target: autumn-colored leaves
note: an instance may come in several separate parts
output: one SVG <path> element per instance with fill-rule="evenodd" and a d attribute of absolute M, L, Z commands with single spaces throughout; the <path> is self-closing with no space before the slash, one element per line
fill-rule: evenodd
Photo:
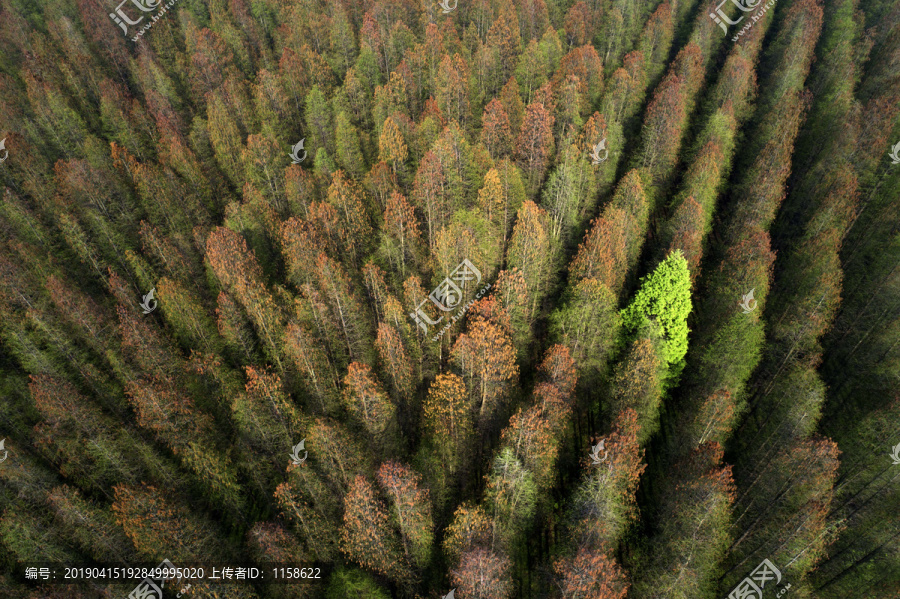
<path fill-rule="evenodd" d="M 432 596 L 455 587 L 459 599 L 715 597 L 755 553 L 770 552 L 801 585 L 838 532 L 834 516 L 887 522 L 892 495 L 863 457 L 887 430 L 895 406 L 847 428 L 859 396 L 874 404 L 890 398 L 896 362 L 894 246 L 885 242 L 896 228 L 896 176 L 875 168 L 897 115 L 896 15 L 874 0 L 799 0 L 765 17 L 731 46 L 700 3 L 625 0 L 474 2 L 436 20 L 426 1 L 189 2 L 137 53 L 123 46 L 100 1 L 82 0 L 63 10 L 48 0 L 24 10 L 21 2 L 5 3 L 0 21 L 4 63 L 0 112 L 16 149 L 0 172 L 0 336 L 5 420 L 17 437 L 16 469 L 2 467 L 0 542 L 12 559 L 152 559 L 162 549 L 174 560 L 225 558 L 336 563 L 327 596 Z M 831 598 L 862 570 L 892 581 L 887 556 L 896 532 L 883 523 L 856 534 L 836 554 L 825 585 L 802 593 Z M 464 288 L 459 302 L 469 310 L 436 341 L 409 317 L 419 305 L 434 320 L 445 314 L 427 297 L 465 258 L 477 267 L 492 293 L 469 306 L 477 289 Z M 815 430 L 829 410 L 854 469 L 836 488 L 839 449 Z M 135 306 L 135 290 L 156 287 L 160 309 L 145 318 Z M 290 165 L 285 140 L 306 139 L 310 159 Z M 760 309 L 744 315 L 736 302 L 754 288 Z M 287 452 L 303 438 L 310 457 L 291 465 Z M 608 159 L 594 165 L 587 152 L 605 140 Z M 605 457 L 595 464 L 585 454 L 603 440 Z M 279 589 L 294 599 L 313 593 Z"/>

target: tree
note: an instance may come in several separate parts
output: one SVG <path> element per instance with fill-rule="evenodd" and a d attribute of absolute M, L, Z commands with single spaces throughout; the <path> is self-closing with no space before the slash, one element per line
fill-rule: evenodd
<path fill-rule="evenodd" d="M 499 414 L 518 377 L 518 367 L 515 362 L 515 352 L 509 339 L 508 333 L 499 325 L 483 317 L 476 317 L 469 325 L 467 331 L 459 336 L 450 353 L 452 363 L 460 369 L 480 427 L 485 430 Z"/>
<path fill-rule="evenodd" d="M 482 280 L 492 277 L 499 263 L 499 257 L 496 251 L 499 241 L 488 233 L 489 229 L 482 216 L 475 210 L 461 210 L 456 212 L 449 223 L 437 233 L 431 253 L 431 266 L 435 276 L 436 284 L 440 284 L 444 277 L 450 276 L 464 260 L 469 260 L 482 274 Z M 478 276 L 457 282 L 462 293 L 459 301 L 472 299 L 477 290 Z"/>
<path fill-rule="evenodd" d="M 563 397 L 568 399 L 574 391 L 578 377 L 575 363 L 567 347 L 558 344 L 550 347 L 547 351 L 543 361 L 539 366 L 539 371 L 543 378 L 555 386 Z"/>
<path fill-rule="evenodd" d="M 728 439 L 733 427 L 736 416 L 735 412 L 737 404 L 728 389 L 719 389 L 704 397 L 700 397 L 695 410 L 686 411 L 681 419 L 681 424 L 677 427 L 679 432 L 679 450 L 692 450 L 707 442 L 721 443 Z"/>
<path fill-rule="evenodd" d="M 259 451 L 272 455 L 281 455 L 286 448 L 293 446 L 293 441 L 301 426 L 300 415 L 284 391 L 280 377 L 270 372 L 261 372 L 251 367 L 246 367 L 247 382 L 245 388 L 245 393 L 239 394 L 232 400 L 232 410 L 236 424 L 243 433 L 249 444 Z"/>
<path fill-rule="evenodd" d="M 511 140 L 512 136 L 510 120 L 500 100 L 493 98 L 485 107 L 482 119 L 481 141 L 488 150 L 491 156 L 495 160 L 509 155 L 512 150 Z"/>
<path fill-rule="evenodd" d="M 398 172 L 398 165 L 402 165 L 406 160 L 408 155 L 407 146 L 404 140 L 403 135 L 396 123 L 390 116 L 385 121 L 379 139 L 379 155 L 381 160 L 391 164 L 394 173 Z"/>
<path fill-rule="evenodd" d="M 657 88 L 647 110 L 642 131 L 642 146 L 640 164 L 642 169 L 646 169 L 648 181 L 662 189 L 678 159 L 678 151 L 687 121 L 693 107 L 694 97 L 702 82 L 703 69 L 701 52 L 697 44 L 689 43 L 677 56 L 665 78 Z"/>
<path fill-rule="evenodd" d="M 301 324 L 291 322 L 285 332 L 285 353 L 291 360 L 304 381 L 306 389 L 316 401 L 319 408 L 323 413 L 331 413 L 335 411 L 337 398 L 337 375 L 334 365 L 324 350 L 315 340 L 308 328 Z"/>
<path fill-rule="evenodd" d="M 142 114 L 140 103 L 129 95 L 124 87 L 108 79 L 104 79 L 100 84 L 100 114 L 104 127 L 112 139 L 142 160 L 150 156 L 149 139 L 147 134 L 152 126 L 148 117 Z"/>
<path fill-rule="evenodd" d="M 550 328 L 552 336 L 557 342 L 564 345 L 569 349 L 582 378 L 590 373 L 597 375 L 605 369 L 607 358 L 616 345 L 620 323 L 620 318 L 616 306 L 616 299 L 607 287 L 592 277 L 580 280 L 574 288 L 567 291 L 561 306 L 550 315 Z"/>
<path fill-rule="evenodd" d="M 646 58 L 639 50 L 626 55 L 623 67 L 617 69 L 609 79 L 601 104 L 601 113 L 609 116 L 609 124 L 622 123 L 631 119 L 639 109 L 645 95 L 648 82 L 646 71 Z"/>
<path fill-rule="evenodd" d="M 511 131 L 514 135 L 521 130 L 525 112 L 525 105 L 521 97 L 519 85 L 514 77 L 510 77 L 502 89 L 500 95 L 500 101 L 504 110 L 508 116 Z"/>
<path fill-rule="evenodd" d="M 671 5 L 667 2 L 662 2 L 649 18 L 640 35 L 636 50 L 644 57 L 647 63 L 647 81 L 655 81 L 665 68 L 665 62 L 668 56 L 674 34 L 674 24 Z"/>
<path fill-rule="evenodd" d="M 443 550 L 450 560 L 459 561 L 463 554 L 470 552 L 476 548 L 488 545 L 491 541 L 491 532 L 492 524 L 481 505 L 474 505 L 468 502 L 460 505 L 456 508 L 451 521 L 446 529 L 443 542 Z"/>
<path fill-rule="evenodd" d="M 620 182 L 612 199 L 601 216 L 592 223 L 591 229 L 580 246 L 577 254 L 570 266 L 570 273 L 576 278 L 593 278 L 605 285 L 616 295 L 620 293 L 630 270 L 634 268 L 639 257 L 648 223 L 650 208 L 638 171 L 632 170 Z"/>
<path fill-rule="evenodd" d="M 490 299 L 498 304 L 505 314 L 508 321 L 513 343 L 516 349 L 519 360 L 525 360 L 533 336 L 532 329 L 534 320 L 531 314 L 528 298 L 527 284 L 520 270 L 509 271 L 503 270 L 498 274 L 496 282 L 492 288 Z"/>
<path fill-rule="evenodd" d="M 803 0 L 788 11 L 779 27 L 775 38 L 769 51 L 777 60 L 770 77 L 761 90 L 761 97 L 767 98 L 759 109 L 771 110 L 782 98 L 788 90 L 798 91 L 807 76 L 813 59 L 816 42 L 821 32 L 823 20 L 823 7 L 812 0 Z"/>
<path fill-rule="evenodd" d="M 692 362 L 688 377 L 697 388 L 695 397 L 703 399 L 721 390 L 727 391 L 735 401 L 734 412 L 742 413 L 744 403 L 743 390 L 752 372 L 759 362 L 764 341 L 764 332 L 760 314 L 764 310 L 774 256 L 767 233 L 759 232 L 737 244 L 729 247 L 723 261 L 710 273 L 706 293 L 701 297 L 698 311 L 705 315 L 697 324 Z M 756 309 L 746 315 L 738 306 L 742 297 L 752 289 L 755 293 Z"/>
<path fill-rule="evenodd" d="M 234 553 L 231 545 L 212 523 L 200 514 L 191 511 L 176 500 L 168 498 L 157 488 L 149 485 L 132 486 L 118 485 L 114 488 L 115 499 L 111 507 L 117 523 L 131 540 L 137 552 L 147 560 L 159 559 L 160 554 L 168 555 L 173 562 L 186 562 L 195 560 L 204 555 L 214 555 L 221 559 L 233 559 Z"/>
<path fill-rule="evenodd" d="M 482 177 L 485 169 L 481 170 L 480 165 L 476 160 L 476 153 L 459 123 L 455 121 L 450 121 L 432 147 L 432 151 L 440 167 L 446 186 L 446 193 L 453 211 L 472 205 L 477 191 L 482 184 Z"/>
<path fill-rule="evenodd" d="M 146 467 L 158 458 L 150 447 L 137 440 L 132 431 L 119 428 L 69 382 L 46 375 L 33 375 L 28 387 L 35 405 L 44 420 L 35 427 L 35 442 L 57 465 L 61 473 L 80 486 L 101 491 L 118 481 L 137 482 L 146 473 Z"/>
<path fill-rule="evenodd" d="M 549 27 L 549 19 L 548 10 L 546 4 L 543 0 L 528 0 L 517 6 L 518 12 L 518 19 L 523 40 L 528 40 L 536 38 Z"/>
<path fill-rule="evenodd" d="M 603 63 L 595 48 L 587 40 L 571 50 L 561 59 L 559 67 L 553 78 L 554 84 L 557 88 L 562 85 L 574 75 L 578 92 L 584 99 L 586 106 L 575 106 L 580 109 L 594 106 L 599 101 L 603 88 Z M 571 15 L 575 7 L 569 11 Z M 590 23 L 585 23 L 588 27 Z"/>
<path fill-rule="evenodd" d="M 340 531 L 341 549 L 349 558 L 366 567 L 399 582 L 409 581 L 411 574 L 408 569 L 409 563 L 405 558 L 400 547 L 396 532 L 391 526 L 388 511 L 383 501 L 377 496 L 374 486 L 362 476 L 357 476 L 353 481 L 344 500 L 344 509 L 343 524 Z"/>
<path fill-rule="evenodd" d="M 563 598 L 568 599 L 624 599 L 628 591 L 629 586 L 625 579 L 624 572 L 614 559 L 599 551 L 581 548 L 574 558 L 564 558 L 555 562 L 554 567 Z"/>
<path fill-rule="evenodd" d="M 511 448 L 505 446 L 494 459 L 491 472 L 487 477 L 485 501 L 488 513 L 493 521 L 493 547 L 498 544 L 508 552 L 518 546 L 531 524 L 536 508 L 538 492 L 534 476 L 514 454 Z"/>
<path fill-rule="evenodd" d="M 667 228 L 665 234 L 669 236 L 671 240 L 665 250 L 667 254 L 678 250 L 684 255 L 691 273 L 692 282 L 696 280 L 700 273 L 700 265 L 703 254 L 703 241 L 705 236 L 704 225 L 708 218 L 703 207 L 691 196 L 679 205 L 672 217 L 666 224 Z"/>
<path fill-rule="evenodd" d="M 402 340 L 395 327 L 385 322 L 381 322 L 378 326 L 375 344 L 382 362 L 383 367 L 390 381 L 395 396 L 402 405 L 408 405 L 410 397 L 415 387 L 413 366 Z"/>
<path fill-rule="evenodd" d="M 291 524 L 295 532 L 303 541 L 310 554 L 323 561 L 332 561 L 338 555 L 340 538 L 339 531 L 343 504 L 349 489 L 357 476 L 368 470 L 368 461 L 358 438 L 338 423 L 317 419 L 308 428 L 305 438 L 310 457 L 302 466 L 288 468 L 286 480 L 275 489 L 274 498 L 282 517 Z"/>
<path fill-rule="evenodd" d="M 397 178 L 385 161 L 378 161 L 366 175 L 363 182 L 364 186 L 377 198 L 379 207 L 385 208 L 387 204 L 387 199 L 394 191 L 398 191 L 399 187 Z"/>
<path fill-rule="evenodd" d="M 231 351 L 243 356 L 251 361 L 256 352 L 257 342 L 253 332 L 251 324 L 246 314 L 239 304 L 228 293 L 222 292 L 218 295 L 216 312 L 217 318 L 217 330 L 224 340 L 226 345 Z"/>
<path fill-rule="evenodd" d="M 243 509 L 236 471 L 230 460 L 216 449 L 211 417 L 197 409 L 192 399 L 170 381 L 156 378 L 146 378 L 129 382 L 125 389 L 129 401 L 137 414 L 138 425 L 154 432 L 157 438 L 168 446 L 180 460 L 182 465 L 197 476 L 202 487 L 212 501 L 219 502 L 233 512 L 238 512 Z"/>
<path fill-rule="evenodd" d="M 451 212 L 449 191 L 440 161 L 434 153 L 430 151 L 425 153 L 414 179 L 412 198 L 425 217 L 427 228 L 429 247 L 433 246 L 436 233 L 440 230 L 449 219 Z"/>
<path fill-rule="evenodd" d="M 361 145 L 359 132 L 346 112 L 342 111 L 337 114 L 335 121 L 336 149 L 336 159 L 341 167 L 356 178 L 360 178 L 366 173 L 366 164 Z"/>
<path fill-rule="evenodd" d="M 356 596 L 363 597 L 369 597 L 373 599 L 390 599 L 390 595 L 375 581 L 374 577 L 358 569 L 349 569 L 341 567 L 334 571 L 329 578 L 328 589 L 325 595 L 327 599 L 339 599 Z"/>
<path fill-rule="evenodd" d="M 730 546 L 725 564 L 726 572 L 720 583 L 721 588 L 732 588 L 747 574 L 736 567 L 746 561 L 751 551 L 747 543 L 771 556 L 772 563 L 789 564 L 785 573 L 807 574 L 823 556 L 838 524 L 827 518 L 831 505 L 839 452 L 834 442 L 828 439 L 813 437 L 776 448 L 769 462 L 757 465 L 755 472 L 734 471 L 738 490 L 751 489 L 749 493 L 742 493 L 736 501 L 735 514 L 747 521 L 741 533 Z"/>
<path fill-rule="evenodd" d="M 159 300 L 165 311 L 167 319 L 175 331 L 176 335 L 184 345 L 197 347 L 209 352 L 216 352 L 222 345 L 221 339 L 218 335 L 215 327 L 205 308 L 193 290 L 183 284 L 164 277 L 158 281 L 157 287 Z"/>
<path fill-rule="evenodd" d="M 306 102 L 304 114 L 305 120 L 305 130 L 310 139 L 305 147 L 311 148 L 313 153 L 323 149 L 333 155 L 334 151 L 332 120 L 332 113 L 324 95 L 318 85 L 313 87 L 306 96 Z"/>
<path fill-rule="evenodd" d="M 834 597 L 851 589 L 877 588 L 883 580 L 891 580 L 896 567 L 884 559 L 888 555 L 891 539 L 896 533 L 888 516 L 896 498 L 896 481 L 891 470 L 885 470 L 882 458 L 886 439 L 891 435 L 890 428 L 896 421 L 900 404 L 895 400 L 883 408 L 871 410 L 853 425 L 845 426 L 838 418 L 828 428 L 836 431 L 839 436 L 835 439 L 841 447 L 841 472 L 851 468 L 855 475 L 853 481 L 836 487 L 832 508 L 834 517 L 847 516 L 843 519 L 844 529 L 811 575 L 811 581 L 825 597 Z M 857 503 L 860 491 L 867 496 L 865 506 Z M 878 563 L 878 573 L 871 573 L 865 566 Z M 853 531 L 863 529 L 867 530 L 865 535 L 854 535 Z M 879 481 L 887 484 L 878 486 Z"/>
<path fill-rule="evenodd" d="M 334 173 L 331 184 L 328 189 L 327 198 L 328 203 L 336 210 L 338 218 L 338 231 L 344 251 L 351 257 L 349 262 L 353 265 L 358 264 L 369 243 L 372 236 L 372 229 L 369 216 L 363 201 L 361 191 L 355 183 L 339 170 Z"/>
<path fill-rule="evenodd" d="M 451 585 L 460 591 L 460 597 L 470 597 L 474 599 L 504 599 L 511 596 L 513 589 L 513 582 L 509 575 L 510 564 L 509 559 L 489 549 L 479 547 L 462 554 L 458 568 L 451 571 Z"/>
<path fill-rule="evenodd" d="M 237 233 L 223 227 L 217 227 L 207 238 L 207 258 L 213 270 L 224 287 L 236 297 L 253 323 L 257 332 L 264 343 L 267 355 L 281 370 L 280 339 L 283 333 L 283 320 L 280 309 L 262 281 L 262 272 L 254 254 L 249 249 L 245 240 Z"/>
<path fill-rule="evenodd" d="M 546 293 L 552 286 L 558 245 L 549 228 L 547 212 L 530 201 L 526 201 L 518 211 L 517 220 L 507 250 L 507 263 L 509 268 L 518 269 L 524 278 L 529 296 L 530 316 L 534 317 Z"/>
<path fill-rule="evenodd" d="M 426 106 L 415 128 L 411 144 L 410 153 L 414 163 L 418 163 L 427 151 L 432 147 L 447 123 L 445 119 L 434 101 L 433 97 L 429 97 L 426 101 Z"/>
<path fill-rule="evenodd" d="M 295 537 L 282 524 L 274 523 L 258 522 L 247 532 L 247 543 L 257 560 L 278 563 L 282 563 L 304 553 L 303 548 Z"/>
<path fill-rule="evenodd" d="M 541 185 L 554 150 L 553 129 L 554 118 L 549 110 L 541 102 L 531 102 L 525 111 L 516 144 L 516 153 L 527 180 L 527 189 L 530 197 L 534 197 Z"/>
<path fill-rule="evenodd" d="M 451 480 L 465 469 L 472 450 L 474 413 L 468 396 L 463 378 L 458 375 L 450 373 L 437 375 L 430 387 L 424 403 L 424 427 L 429 435 L 443 469 Z"/>
<path fill-rule="evenodd" d="M 322 199 L 322 195 L 315 179 L 310 172 L 295 164 L 291 164 L 285 170 L 285 191 L 286 199 L 292 215 L 308 218 L 308 211 L 310 203 Z"/>
<path fill-rule="evenodd" d="M 47 496 L 47 501 L 54 514 L 56 522 L 75 540 L 81 549 L 96 559 L 106 559 L 112 554 L 124 559 L 136 559 L 133 546 L 121 528 L 117 527 L 112 515 L 94 502 L 84 498 L 78 490 L 66 485 L 62 485 L 53 489 Z"/>
<path fill-rule="evenodd" d="M 330 2 L 328 8 L 328 14 L 331 15 L 330 40 L 331 49 L 337 58 L 337 66 L 335 70 L 339 77 L 356 62 L 357 47 L 353 27 L 342 4 L 335 2 Z"/>
<path fill-rule="evenodd" d="M 347 375 L 344 379 L 343 402 L 345 406 L 356 419 L 361 422 L 373 439 L 381 439 L 395 419 L 395 406 L 387 397 L 368 365 L 355 362 L 350 364 Z"/>
<path fill-rule="evenodd" d="M 78 554 L 64 545 L 52 523 L 46 521 L 33 511 L 27 509 L 26 505 L 19 505 L 17 510 L 10 508 L 5 509 L 0 520 L 0 538 L 13 556 L 18 560 L 25 561 L 44 559 L 75 560 Z"/>
<path fill-rule="evenodd" d="M 635 494 L 641 475 L 647 467 L 643 460 L 644 452 L 638 437 L 641 433 L 637 411 L 628 407 L 616 416 L 611 433 L 604 440 L 604 455 L 609 457 L 600 465 L 584 462 L 584 475 L 572 497 L 569 517 L 574 535 L 573 540 L 577 547 L 593 550 L 616 546 L 629 523 L 637 517 L 637 511 Z"/>
<path fill-rule="evenodd" d="M 652 322 L 659 325 L 664 339 L 660 348 L 661 358 L 671 365 L 678 364 L 687 352 L 687 340 L 688 334 L 687 319 L 692 307 L 690 296 L 690 276 L 686 261 L 680 252 L 675 252 L 666 258 L 649 276 L 642 279 L 640 288 L 633 300 L 621 313 L 623 329 L 627 334 L 644 329 Z"/>
<path fill-rule="evenodd" d="M 521 40 L 518 21 L 515 14 L 507 6 L 507 10 L 502 10 L 487 32 L 487 44 L 497 49 L 502 70 L 501 75 L 502 81 L 510 77 L 512 70 L 518 61 L 521 45 Z"/>
<path fill-rule="evenodd" d="M 571 239 L 582 227 L 582 221 L 589 207 L 592 191 L 595 187 L 594 172 L 583 151 L 576 144 L 567 144 L 558 156 L 558 166 L 551 174 L 542 192 L 542 203 L 550 213 L 555 234 L 563 239 L 565 244 L 569 245 Z"/>
<path fill-rule="evenodd" d="M 511 417 L 509 425 L 502 433 L 502 446 L 509 449 L 521 462 L 523 468 L 527 470 L 537 489 L 544 491 L 550 487 L 556 474 L 555 466 L 559 448 L 559 430 L 553 427 L 553 420 L 562 421 L 562 417 L 553 418 L 544 405 L 536 403 L 526 409 L 520 409 Z"/>
<path fill-rule="evenodd" d="M 321 290 L 321 301 L 325 302 L 330 312 L 328 325 L 342 337 L 341 342 L 351 359 L 367 359 L 371 352 L 368 345 L 364 341 L 370 333 L 371 325 L 369 318 L 355 288 L 342 265 L 320 252 L 314 265 L 317 288 Z M 311 300 L 316 296 L 311 290 L 307 293 Z"/>
<path fill-rule="evenodd" d="M 421 487 L 421 477 L 410 468 L 393 461 L 382 463 L 376 474 L 376 478 L 381 488 L 387 497 L 392 510 L 391 519 L 399 530 L 406 559 L 421 569 L 427 565 L 430 559 L 433 536 L 433 525 L 429 493 L 427 489 Z"/>
<path fill-rule="evenodd" d="M 463 57 L 455 53 L 452 58 L 445 54 L 442 58 L 436 72 L 432 86 L 437 104 L 441 111 L 449 120 L 457 122 L 465 128 L 471 120 L 471 112 L 469 96 L 469 69 Z"/>
<path fill-rule="evenodd" d="M 627 352 L 613 372 L 609 385 L 609 403 L 605 410 L 610 418 L 624 409 L 632 409 L 637 413 L 639 428 L 638 440 L 643 444 L 658 429 L 660 408 L 666 371 L 665 357 L 662 353 L 662 344 L 654 327 L 647 334 L 636 339 L 629 345 Z"/>
<path fill-rule="evenodd" d="M 406 87 L 406 81 L 396 70 L 390 73 L 389 81 L 385 85 L 376 87 L 374 97 L 373 118 L 375 122 L 375 132 L 380 135 L 383 131 L 383 126 L 387 124 L 386 119 L 393 118 L 401 122 L 408 117 L 409 96 Z"/>
<path fill-rule="evenodd" d="M 668 487 L 662 495 L 659 534 L 651 541 L 662 549 L 654 554 L 648 570 L 637 575 L 634 590 L 640 596 L 652 596 L 660 592 L 672 597 L 688 598 L 715 591 L 720 562 L 724 556 L 730 540 L 731 508 L 735 498 L 735 489 L 730 466 L 721 465 L 723 451 L 717 443 L 701 446 L 673 468 L 667 482 Z"/>
<path fill-rule="evenodd" d="M 793 147 L 808 101 L 797 92 L 790 92 L 785 95 L 759 125 L 760 135 L 756 139 L 761 146 L 752 166 L 746 172 L 735 193 L 739 200 L 726 228 L 727 239 L 733 243 L 758 230 L 768 230 L 784 197 L 784 186 L 790 173 Z"/>
<path fill-rule="evenodd" d="M 519 170 L 513 163 L 506 159 L 502 159 L 495 168 L 490 169 L 485 175 L 483 187 L 478 192 L 478 204 L 489 223 L 494 227 L 501 251 L 505 246 L 511 230 L 514 216 L 525 200 L 525 194 Z"/>
<path fill-rule="evenodd" d="M 278 75 L 266 69 L 261 69 L 258 74 L 258 79 L 253 88 L 253 92 L 257 117 L 263 127 L 266 137 L 277 139 L 282 132 L 295 132 L 295 123 L 299 122 L 300 113 L 296 103 L 292 102 L 288 94 L 286 94 Z"/>
<path fill-rule="evenodd" d="M 548 79 L 548 66 L 544 57 L 540 51 L 538 41 L 532 38 L 528 43 L 522 54 L 515 71 L 516 80 L 521 83 L 524 93 L 524 99 L 527 104 L 533 100 L 536 90 L 546 83 Z"/>
<path fill-rule="evenodd" d="M 408 270 L 412 270 L 423 258 L 423 249 L 419 222 L 412 205 L 400 193 L 393 191 L 388 198 L 384 216 L 381 251 L 402 280 L 408 276 Z"/>

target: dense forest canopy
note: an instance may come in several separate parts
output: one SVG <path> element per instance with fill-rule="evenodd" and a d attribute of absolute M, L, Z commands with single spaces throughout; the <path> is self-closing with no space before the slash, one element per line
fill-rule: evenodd
<path fill-rule="evenodd" d="M 101 578 L 64 585 L 25 577 L 29 564 L 206 564 L 319 566 L 325 576 L 312 584 L 196 579 L 165 588 L 166 597 L 257 599 L 345 598 L 574 599 L 897 599 L 900 588 L 900 2 L 888 0 L 171 0 L 1 0 L 0 25 L 0 598 L 124 598 L 135 586 Z"/>

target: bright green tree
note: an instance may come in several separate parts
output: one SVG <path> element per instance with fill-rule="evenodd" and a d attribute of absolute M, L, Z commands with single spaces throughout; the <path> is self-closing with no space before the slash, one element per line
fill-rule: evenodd
<path fill-rule="evenodd" d="M 661 350 L 662 356 L 669 365 L 676 365 L 682 361 L 687 350 L 688 342 L 688 333 L 687 318 L 692 308 L 690 274 L 685 258 L 679 250 L 671 254 L 648 276 L 642 279 L 640 288 L 634 299 L 621 313 L 623 332 L 627 335 L 631 335 L 648 327 L 652 321 L 660 327 L 663 340 Z"/>

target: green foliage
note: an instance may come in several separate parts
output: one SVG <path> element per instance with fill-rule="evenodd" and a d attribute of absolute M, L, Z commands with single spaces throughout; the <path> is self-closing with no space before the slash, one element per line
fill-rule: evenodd
<path fill-rule="evenodd" d="M 390 595 L 378 585 L 372 576 L 359 569 L 342 567 L 338 569 L 331 575 L 325 595 L 326 599 L 335 599 L 356 598 L 389 599 Z"/>
<path fill-rule="evenodd" d="M 657 266 L 653 273 L 642 279 L 640 288 L 632 301 L 621 313 L 623 332 L 628 338 L 647 330 L 653 324 L 659 326 L 662 337 L 661 356 L 669 365 L 677 368 L 687 352 L 688 338 L 688 330 L 687 318 L 692 309 L 690 276 L 685 259 L 681 252 L 675 251 Z"/>
<path fill-rule="evenodd" d="M 574 289 L 567 292 L 561 307 L 552 313 L 550 319 L 550 331 L 556 342 L 566 345 L 570 350 L 582 377 L 586 376 L 592 381 L 605 370 L 607 360 L 617 341 L 620 324 L 620 318 L 615 298 L 608 288 L 593 279 L 583 279 Z"/>
<path fill-rule="evenodd" d="M 443 15 L 435 2 L 312 0 L 180 0 L 176 11 L 127 2 L 120 10 L 142 24 L 122 28 L 103 1 L 8 0 L 0 13 L 0 395 L 0 504 L 0 590 L 26 598 L 113 595 L 106 586 L 24 588 L 11 573 L 26 561 L 128 560 L 318 562 L 334 567 L 324 585 L 231 586 L 197 583 L 197 597 L 441 597 L 455 586 L 461 599 L 722 598 L 765 555 L 803 597 L 886 599 L 897 587 L 896 482 L 887 453 L 896 443 L 899 343 L 900 172 L 887 157 L 898 137 L 900 12 L 884 0 L 797 0 L 744 11 L 728 2 L 726 35 L 700 1 L 621 0 L 474 2 Z M 287 152 L 304 138 L 308 159 L 293 165 Z M 140 301 L 152 288 L 159 307 L 145 314 Z M 302 440 L 308 455 L 299 466 L 289 456 Z M 603 141 L 606 159 L 594 165 L 590 154 Z"/>
<path fill-rule="evenodd" d="M 527 532 L 535 509 L 538 492 L 532 475 L 513 454 L 507 447 L 495 458 L 488 482 L 486 502 L 488 507 L 488 512 L 492 518 L 495 532 L 495 539 L 506 547 L 513 548 Z"/>

